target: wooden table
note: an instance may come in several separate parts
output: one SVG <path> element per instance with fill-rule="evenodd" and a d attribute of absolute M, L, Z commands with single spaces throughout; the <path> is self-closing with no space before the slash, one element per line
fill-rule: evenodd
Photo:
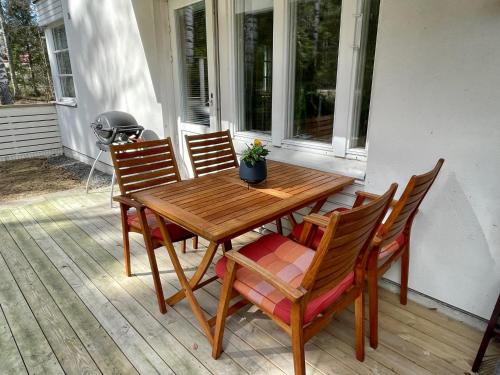
<path fill-rule="evenodd" d="M 213 280 L 201 281 L 212 261 L 219 244 L 224 244 L 228 247 L 232 239 L 253 229 L 285 216 L 308 205 L 315 204 L 312 211 L 317 213 L 328 197 L 354 182 L 353 178 L 273 161 L 268 161 L 268 177 L 266 181 L 257 185 L 249 186 L 239 179 L 237 168 L 197 178 L 146 190 L 132 194 L 132 198 L 143 204 L 160 216 L 185 228 L 210 242 L 205 254 L 193 277 L 188 281 L 181 267 L 173 246 L 166 246 L 183 289 L 165 300 L 171 306 L 186 297 L 196 317 L 200 323 L 209 341 L 214 342 L 210 326 L 192 292 Z"/>

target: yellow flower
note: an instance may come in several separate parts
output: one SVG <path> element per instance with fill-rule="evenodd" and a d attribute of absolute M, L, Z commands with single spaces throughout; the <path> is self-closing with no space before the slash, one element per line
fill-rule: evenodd
<path fill-rule="evenodd" d="M 256 138 L 254 141 L 254 145 L 255 147 L 259 147 L 262 146 L 262 141 L 260 139 Z"/>

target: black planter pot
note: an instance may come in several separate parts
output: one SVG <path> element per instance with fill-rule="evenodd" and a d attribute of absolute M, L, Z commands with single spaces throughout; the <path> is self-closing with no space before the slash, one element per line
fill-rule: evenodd
<path fill-rule="evenodd" d="M 248 183 L 255 184 L 259 183 L 263 181 L 267 178 L 267 166 L 265 160 L 257 162 L 254 166 L 245 162 L 241 159 L 239 172 L 240 178 L 244 181 Z"/>

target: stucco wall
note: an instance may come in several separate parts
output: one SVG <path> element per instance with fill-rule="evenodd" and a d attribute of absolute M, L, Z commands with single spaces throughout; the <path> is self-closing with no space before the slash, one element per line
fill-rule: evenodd
<path fill-rule="evenodd" d="M 121 110 L 131 113 L 141 125 L 156 132 L 160 137 L 164 137 L 164 129 L 159 85 L 161 77 L 155 28 L 153 0 L 115 0 L 111 1 L 63 0 L 65 23 L 77 96 L 77 108 L 57 106 L 60 122 L 63 146 L 94 158 L 98 151 L 95 145 L 95 139 L 89 126 L 98 113 L 109 110 Z M 103 160 L 110 163 L 109 154 Z"/>
<path fill-rule="evenodd" d="M 369 148 L 366 189 L 380 193 L 392 181 L 398 181 L 403 187 L 411 174 L 429 170 L 440 156 L 446 159 L 441 175 L 426 199 L 414 225 L 411 260 L 410 287 L 447 303 L 483 317 L 489 317 L 500 288 L 500 52 L 500 0 L 418 0 L 383 0 L 381 8 L 369 132 Z M 399 272 L 394 270 L 387 275 L 394 280 L 399 281 Z"/>

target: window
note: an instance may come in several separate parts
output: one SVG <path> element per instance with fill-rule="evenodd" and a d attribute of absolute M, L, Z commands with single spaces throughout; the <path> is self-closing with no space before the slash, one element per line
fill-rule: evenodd
<path fill-rule="evenodd" d="M 356 107 L 353 128 L 351 134 L 351 138 L 349 147 L 352 149 L 364 149 L 366 146 L 366 142 L 372 82 L 376 42 L 380 0 L 372 0 L 367 5 L 366 13 L 368 14 L 365 25 L 364 44 L 363 53 L 361 56 L 362 61 L 359 65 L 359 70 L 356 94 L 355 100 L 359 103 Z"/>
<path fill-rule="evenodd" d="M 272 117 L 272 81 L 273 49 L 273 4 L 272 0 L 263 1 L 259 0 L 236 0 L 236 23 L 237 55 L 237 71 L 239 86 L 238 93 L 240 93 L 238 107 L 242 129 L 249 131 L 256 131 L 270 134 Z"/>
<path fill-rule="evenodd" d="M 64 24 L 51 29 L 51 40 L 52 42 L 50 48 L 54 57 L 53 62 L 54 62 L 53 67 L 54 83 L 56 90 L 57 100 L 62 101 L 76 98 L 72 71 L 65 29 Z"/>
<path fill-rule="evenodd" d="M 179 54 L 181 74 L 182 108 L 182 121 L 206 126 L 210 126 L 210 109 L 207 54 L 207 42 L 205 8 L 205 2 L 201 1 L 175 10 L 176 24 L 178 28 L 177 32 L 179 39 Z"/>
<path fill-rule="evenodd" d="M 233 36 L 233 56 L 229 58 L 235 68 L 234 85 L 230 85 L 234 91 L 235 108 L 238 113 L 236 120 L 237 135 L 249 131 L 262 133 L 277 147 L 316 149 L 339 156 L 344 156 L 352 151 L 365 152 L 379 4 L 379 0 L 227 0 L 231 5 L 233 19 L 228 23 Z"/>
<path fill-rule="evenodd" d="M 294 97 L 293 98 L 293 138 L 312 140 L 331 143 L 333 134 L 337 67 L 339 44 L 341 7 L 342 0 L 298 0 L 293 2 L 292 7 L 291 27 L 293 34 L 291 49 L 295 51 L 294 67 L 291 71 Z"/>

